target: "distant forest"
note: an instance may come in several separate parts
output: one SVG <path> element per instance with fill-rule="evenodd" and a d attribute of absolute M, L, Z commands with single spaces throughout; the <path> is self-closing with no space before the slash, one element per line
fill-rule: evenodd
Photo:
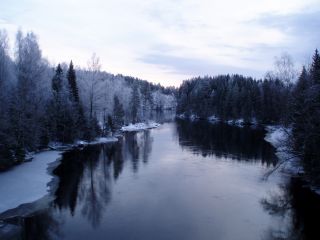
<path fill-rule="evenodd" d="M 177 113 L 187 118 L 191 116 L 206 119 L 211 116 L 213 116 L 223 121 L 242 119 L 244 123 L 249 125 L 254 123 L 265 124 L 276 124 L 285 126 L 291 130 L 288 144 L 293 154 L 302 160 L 305 169 L 311 177 L 313 181 L 320 183 L 320 150 L 319 146 L 320 142 L 320 57 L 317 49 L 313 56 L 312 63 L 308 66 L 303 67 L 296 81 L 294 77 L 291 60 L 286 58 L 280 59 L 278 66 L 280 70 L 278 74 L 271 73 L 267 74 L 265 80 L 256 80 L 252 78 L 239 75 L 223 75 L 215 77 L 200 77 L 185 81 L 183 83 L 178 90 L 177 97 Z"/>
<path fill-rule="evenodd" d="M 63 63 L 53 66 L 43 57 L 35 34 L 31 32 L 24 34 L 20 31 L 17 33 L 14 50 L 14 59 L 10 55 L 9 41 L 6 31 L 2 30 L 0 34 L 0 170 L 24 160 L 27 153 L 48 146 L 49 142 L 72 143 L 76 140 L 92 140 L 99 136 L 103 136 L 120 128 L 125 124 L 143 121 L 150 119 L 154 111 L 162 111 L 166 109 L 174 109 L 176 105 L 175 88 L 166 88 L 132 77 L 111 74 L 101 71 L 101 65 L 97 56 L 93 54 L 85 69 L 74 67 L 72 60 L 69 64 Z"/>

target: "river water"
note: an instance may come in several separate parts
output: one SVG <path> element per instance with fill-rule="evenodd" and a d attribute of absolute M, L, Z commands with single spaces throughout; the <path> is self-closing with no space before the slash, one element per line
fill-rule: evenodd
<path fill-rule="evenodd" d="M 92 239 L 155 240 L 159 239 L 172 240 L 246 240 L 269 239 L 320 239 L 318 234 L 319 198 L 303 186 L 299 179 L 292 179 L 278 172 L 265 179 L 266 174 L 274 167 L 277 161 L 274 148 L 264 140 L 265 132 L 261 129 L 234 127 L 222 124 L 212 124 L 205 122 L 172 121 L 164 124 L 159 128 L 135 133 L 125 133 L 118 143 L 90 146 L 81 150 L 74 150 L 64 153 L 61 163 L 53 172 L 61 179 L 55 194 L 55 199 L 49 207 L 34 214 L 23 221 L 23 239 Z"/>

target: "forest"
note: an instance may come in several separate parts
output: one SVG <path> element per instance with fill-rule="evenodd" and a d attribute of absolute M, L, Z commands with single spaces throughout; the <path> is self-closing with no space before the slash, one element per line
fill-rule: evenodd
<path fill-rule="evenodd" d="M 143 122 L 151 118 L 154 111 L 160 111 L 175 108 L 175 88 L 167 88 L 132 77 L 120 75 L 115 75 L 102 71 L 99 59 L 94 53 L 88 63 L 87 68 L 75 67 L 74 63 L 61 63 L 56 66 L 51 65 L 42 55 L 36 34 L 29 32 L 25 34 L 21 31 L 16 32 L 15 48 L 10 49 L 8 35 L 5 30 L 0 30 L 0 37 L 0 169 L 4 170 L 13 165 L 24 161 L 28 153 L 47 147 L 50 142 L 71 143 L 77 140 L 92 140 L 100 136 L 105 136 L 129 123 Z M 14 53 L 14 57 L 10 56 L 11 49 Z"/>
<path fill-rule="evenodd" d="M 226 75 L 198 77 L 183 82 L 179 88 L 165 87 L 132 77 L 111 74 L 101 70 L 101 64 L 99 59 L 94 53 L 88 63 L 86 68 L 76 67 L 72 61 L 53 66 L 42 55 L 36 35 L 31 32 L 25 34 L 19 30 L 16 36 L 13 58 L 10 54 L 9 41 L 6 31 L 2 29 L 0 36 L 0 169 L 4 170 L 13 165 L 24 161 L 28 153 L 47 147 L 51 142 L 71 143 L 77 140 L 93 140 L 100 136 L 105 136 L 130 123 L 144 122 L 152 118 L 154 112 L 168 109 L 175 110 L 178 116 L 188 117 L 193 116 L 202 119 L 214 118 L 223 121 L 235 121 L 241 119 L 244 124 L 273 124 L 285 126 L 289 129 L 290 151 L 301 160 L 305 169 L 315 182 L 319 183 L 320 163 L 320 151 L 317 146 L 320 141 L 320 57 L 316 49 L 310 66 L 304 66 L 296 78 L 291 59 L 286 54 L 277 60 L 277 70 L 267 73 L 264 79 L 256 79 L 239 75 Z"/>
<path fill-rule="evenodd" d="M 269 72 L 263 80 L 257 80 L 252 78 L 239 75 L 224 75 L 213 77 L 200 77 L 185 81 L 183 83 L 178 90 L 177 97 L 177 113 L 185 118 L 194 117 L 202 119 L 212 118 L 224 121 L 235 121 L 241 119 L 243 123 L 248 125 L 255 124 L 261 124 L 265 125 L 272 124 L 281 125 L 287 127 L 289 136 L 287 144 L 292 155 L 300 159 L 305 171 L 312 181 L 319 184 L 320 180 L 320 152 L 319 148 L 320 138 L 320 58 L 318 50 L 315 50 L 311 64 L 302 68 L 297 79 L 294 79 L 294 74 L 291 61 L 285 55 L 278 63 L 278 71 Z"/>

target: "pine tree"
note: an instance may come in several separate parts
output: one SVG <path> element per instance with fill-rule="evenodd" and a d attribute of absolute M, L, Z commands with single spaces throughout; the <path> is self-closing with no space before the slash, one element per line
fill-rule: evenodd
<path fill-rule="evenodd" d="M 78 138 L 87 138 L 89 137 L 85 137 L 91 135 L 87 132 L 85 131 L 89 131 L 88 128 L 87 124 L 91 124 L 87 120 L 85 116 L 82 104 L 80 100 L 77 83 L 76 73 L 74 69 L 73 63 L 71 60 L 67 74 L 68 83 L 69 87 L 69 96 L 73 106 L 74 110 L 74 115 L 75 133 Z"/>
<path fill-rule="evenodd" d="M 311 73 L 313 81 L 316 84 L 320 84 L 320 56 L 318 51 L 316 48 L 315 53 L 313 56 L 313 61 L 311 67 Z"/>
<path fill-rule="evenodd" d="M 120 128 L 124 123 L 124 115 L 125 115 L 123 107 L 119 100 L 119 99 L 115 94 L 114 99 L 114 105 L 113 112 L 114 124 L 116 128 Z"/>
<path fill-rule="evenodd" d="M 139 121 L 140 121 L 139 111 L 140 109 L 140 100 L 139 91 L 137 85 L 134 85 L 133 88 L 131 103 L 131 112 L 132 122 L 135 123 Z"/>
<path fill-rule="evenodd" d="M 309 81 L 309 77 L 307 71 L 304 66 L 297 83 L 293 91 L 293 96 L 292 107 L 291 112 L 292 110 L 292 133 L 294 141 L 293 143 L 294 145 L 293 147 L 295 151 L 302 152 L 304 148 L 306 132 L 307 124 L 308 113 L 307 98 L 307 91 L 310 86 Z"/>
<path fill-rule="evenodd" d="M 108 125 L 110 131 L 113 132 L 114 132 L 115 128 L 113 120 L 111 116 L 112 115 L 108 115 L 107 121 L 107 125 Z"/>
<path fill-rule="evenodd" d="M 52 80 L 52 89 L 55 95 L 60 93 L 62 89 L 63 73 L 62 69 L 60 65 L 61 64 L 58 64 L 55 74 Z"/>
<path fill-rule="evenodd" d="M 67 77 L 70 90 L 71 99 L 76 102 L 79 103 L 79 96 L 78 89 L 76 81 L 76 74 L 74 68 L 73 63 L 71 60 L 67 74 Z"/>

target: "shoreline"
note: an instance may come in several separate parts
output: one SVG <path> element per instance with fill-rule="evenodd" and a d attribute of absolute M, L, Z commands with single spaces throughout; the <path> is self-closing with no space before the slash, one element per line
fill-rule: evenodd
<path fill-rule="evenodd" d="M 259 126 L 263 128 L 266 132 L 264 140 L 270 144 L 275 148 L 275 153 L 279 160 L 279 167 L 276 167 L 275 171 L 281 171 L 284 173 L 288 174 L 292 177 L 296 177 L 300 178 L 305 182 L 307 187 L 313 192 L 318 195 L 320 195 L 320 187 L 313 185 L 309 179 L 304 174 L 303 166 L 301 164 L 298 158 L 294 156 L 289 152 L 285 142 L 288 137 L 288 132 L 291 132 L 290 128 L 285 128 L 284 126 L 277 124 L 272 125 L 268 124 L 260 124 L 254 121 L 249 123 L 245 123 L 242 119 L 238 119 L 223 121 L 218 118 L 213 116 L 206 118 L 200 118 L 194 115 L 187 117 L 182 114 L 176 116 L 177 119 L 194 122 L 195 121 L 205 121 L 212 124 L 224 124 L 232 126 L 241 128 L 246 127 L 254 127 Z"/>
<path fill-rule="evenodd" d="M 13 174 L 16 174 L 18 179 L 20 174 L 24 173 L 28 175 L 27 171 L 30 170 L 29 175 L 34 175 L 33 171 L 38 171 L 37 175 L 42 172 L 43 179 L 40 180 L 29 176 L 25 178 L 29 180 L 30 185 L 33 190 L 36 189 L 34 197 L 29 191 L 27 197 L 23 194 L 19 198 L 14 194 L 21 195 L 21 191 L 18 190 L 24 182 L 16 183 L 16 189 L 11 187 L 9 191 L 11 196 L 8 199 L 8 194 L 4 193 L 2 194 L 4 201 L 1 201 L 1 196 L 0 199 L 0 221 L 10 218 L 19 217 L 24 217 L 41 208 L 41 209 L 52 200 L 52 196 L 58 185 L 59 181 L 58 177 L 52 173 L 60 163 L 63 153 L 73 149 L 85 147 L 91 145 L 104 144 L 117 142 L 121 134 L 115 136 L 98 138 L 90 142 L 80 140 L 75 142 L 74 144 L 50 144 L 47 149 L 32 153 L 32 158 L 13 166 L 7 170 L 0 173 L 0 179 L 2 178 L 10 182 Z M 161 124 L 152 122 L 147 124 L 143 123 L 130 124 L 121 128 L 121 132 L 140 131 L 159 127 Z M 41 187 L 38 186 L 34 187 L 33 181 L 41 185 Z M 6 186 L 3 180 L 0 188 L 1 190 L 1 186 Z M 15 202 L 11 200 L 15 198 Z"/>

